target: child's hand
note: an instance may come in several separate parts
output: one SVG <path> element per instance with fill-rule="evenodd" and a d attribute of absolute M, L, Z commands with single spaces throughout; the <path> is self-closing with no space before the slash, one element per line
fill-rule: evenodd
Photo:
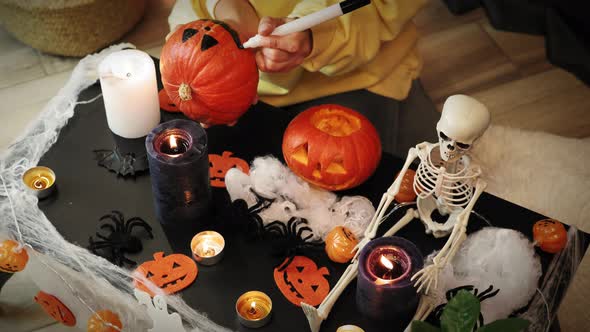
<path fill-rule="evenodd" d="M 312 37 L 311 30 L 289 34 L 284 36 L 272 36 L 270 35 L 275 28 L 294 19 L 284 18 L 279 18 L 263 17 L 260 21 L 258 28 L 258 35 L 265 36 L 261 40 L 261 47 L 256 53 L 256 61 L 259 69 L 264 72 L 286 72 L 300 65 L 311 52 L 312 48 Z"/>

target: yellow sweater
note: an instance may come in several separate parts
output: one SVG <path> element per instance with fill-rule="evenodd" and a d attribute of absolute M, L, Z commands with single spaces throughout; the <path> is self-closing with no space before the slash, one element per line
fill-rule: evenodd
<path fill-rule="evenodd" d="M 261 100 L 275 106 L 288 105 L 338 93 L 360 89 L 365 89 L 378 94 L 400 100 L 407 97 L 413 79 L 418 77 L 422 63 L 416 49 L 418 36 L 416 28 L 411 19 L 424 4 L 426 0 L 372 0 L 371 4 L 333 20 L 325 22 L 313 28 L 313 49 L 302 65 L 288 73 L 270 74 L 261 72 L 258 92 Z M 280 17 L 301 17 L 341 1 L 335 0 L 249 0 L 259 17 L 267 16 Z M 194 10 L 199 18 L 214 18 L 213 9 L 217 0 L 192 0 Z"/>

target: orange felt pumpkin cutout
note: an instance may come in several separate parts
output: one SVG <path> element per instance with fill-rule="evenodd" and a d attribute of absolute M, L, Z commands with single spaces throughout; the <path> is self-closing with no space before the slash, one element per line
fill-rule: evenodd
<path fill-rule="evenodd" d="M 20 251 L 16 251 L 20 244 L 12 240 L 4 240 L 0 245 L 0 272 L 13 273 L 21 271 L 25 268 L 29 258 L 27 253 L 25 249 L 21 247 Z"/>
<path fill-rule="evenodd" d="M 565 247 L 567 243 L 567 231 L 561 222 L 551 219 L 545 219 L 536 222 L 533 227 L 533 238 L 537 245 L 544 251 L 550 253 L 557 253 Z"/>
<path fill-rule="evenodd" d="M 46 313 L 57 321 L 67 326 L 76 326 L 76 319 L 72 312 L 58 299 L 54 296 L 40 290 L 34 298 L 34 301 L 39 304 Z"/>
<path fill-rule="evenodd" d="M 282 150 L 285 161 L 289 167 L 294 173 L 308 182 L 328 190 L 343 190 L 358 186 L 369 178 L 377 167 L 381 157 L 381 144 L 379 136 L 375 128 L 369 120 L 361 114 L 351 109 L 339 105 L 329 104 L 313 107 L 303 112 L 292 120 L 285 131 L 283 138 Z"/>
<path fill-rule="evenodd" d="M 415 171 L 409 168 L 405 173 L 401 183 L 400 188 L 398 193 L 395 197 L 395 200 L 400 203 L 407 202 L 411 202 L 416 200 L 417 195 L 413 187 L 415 175 Z M 399 175 L 399 171 L 395 177 L 396 179 Z"/>
<path fill-rule="evenodd" d="M 355 247 L 358 243 L 358 241 L 353 233 L 345 227 L 337 226 L 330 231 L 326 237 L 325 242 L 325 250 L 329 258 L 333 261 L 339 263 L 345 263 L 351 260 L 355 253 Z"/>
<path fill-rule="evenodd" d="M 243 172 L 247 174 L 249 173 L 249 167 L 247 162 L 242 159 L 235 157 L 231 157 L 233 153 L 229 151 L 224 151 L 221 156 L 216 154 L 209 154 L 210 170 L 210 182 L 211 186 L 219 188 L 225 188 L 225 176 L 228 170 L 235 167 L 239 169 Z"/>
<path fill-rule="evenodd" d="M 165 89 L 163 89 L 159 91 L 159 102 L 160 108 L 166 111 L 173 112 L 180 112 L 180 110 L 179 109 L 169 97 Z"/>
<path fill-rule="evenodd" d="M 197 264 L 188 256 L 181 254 L 174 254 L 164 257 L 164 252 L 158 252 L 154 254 L 154 260 L 145 262 L 136 269 L 136 273 L 138 273 L 145 277 L 161 289 L 167 294 L 173 294 L 189 286 L 196 278 L 198 273 Z M 155 296 L 148 288 L 139 281 L 135 279 L 134 283 L 137 288 L 148 293 L 152 296 Z"/>
<path fill-rule="evenodd" d="M 228 24 L 218 21 L 201 19 L 183 25 L 170 35 L 161 52 L 160 63 L 161 78 L 163 85 L 174 104 L 189 118 L 207 125 L 226 124 L 234 123 L 241 115 L 247 111 L 256 98 L 259 75 L 253 51 L 243 48 L 238 35 Z"/>
<path fill-rule="evenodd" d="M 118 315 L 109 310 L 102 310 L 97 312 L 90 317 L 87 323 L 87 332 L 119 332 L 123 329 L 121 320 Z M 115 325 L 118 329 L 114 328 Z"/>
<path fill-rule="evenodd" d="M 299 306 L 301 302 L 314 306 L 320 304 L 330 291 L 330 286 L 328 281 L 324 276 L 329 275 L 329 270 L 325 267 L 318 268 L 314 261 L 304 256 L 295 256 L 292 261 L 287 267 L 283 266 L 288 262 L 287 258 L 280 267 L 274 269 L 274 277 L 276 285 L 284 296 L 292 303 Z"/>

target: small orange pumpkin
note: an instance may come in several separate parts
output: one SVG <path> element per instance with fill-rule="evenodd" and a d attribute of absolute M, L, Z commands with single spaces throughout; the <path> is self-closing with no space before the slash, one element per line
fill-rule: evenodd
<path fill-rule="evenodd" d="M 341 226 L 336 226 L 328 234 L 325 240 L 325 249 L 328 256 L 332 261 L 339 263 L 345 263 L 349 261 L 354 257 L 355 251 L 355 247 L 358 243 L 358 241 L 353 233 L 345 227 Z"/>
<path fill-rule="evenodd" d="M 301 113 L 293 119 L 287 127 L 283 137 L 282 150 L 284 158 L 288 166 L 294 173 L 308 182 L 328 190 L 343 190 L 355 187 L 367 180 L 375 172 L 381 157 L 381 141 L 375 128 L 365 116 L 353 110 L 340 105 L 332 104 L 326 104 L 313 107 Z"/>
<path fill-rule="evenodd" d="M 159 91 L 159 100 L 160 108 L 166 111 L 171 112 L 180 112 L 180 110 L 179 109 L 169 97 L 165 89 L 163 89 Z"/>
<path fill-rule="evenodd" d="M 118 332 L 122 331 L 122 323 L 118 315 L 109 310 L 102 310 L 97 312 L 90 317 L 87 323 L 87 332 Z M 117 328 L 112 327 L 116 326 Z"/>
<path fill-rule="evenodd" d="M 417 195 L 413 187 L 415 175 L 415 171 L 411 169 L 408 169 L 403 176 L 399 191 L 397 195 L 395 196 L 395 200 L 400 203 L 407 202 L 411 202 L 416 200 Z M 397 178 L 399 175 L 399 171 L 395 177 Z"/>
<path fill-rule="evenodd" d="M 74 315 L 69 308 L 64 305 L 61 301 L 54 296 L 40 290 L 34 298 L 34 301 L 40 305 L 45 312 L 57 321 L 67 326 L 76 326 L 76 319 Z"/>
<path fill-rule="evenodd" d="M 224 151 L 221 156 L 216 154 L 209 154 L 210 170 L 210 182 L 211 186 L 219 188 L 225 188 L 225 176 L 228 170 L 235 167 L 239 168 L 243 172 L 247 174 L 249 173 L 249 167 L 247 162 L 237 157 L 232 157 L 232 152 L 228 151 Z"/>
<path fill-rule="evenodd" d="M 153 255 L 154 260 L 145 262 L 138 267 L 136 271 L 160 288 L 167 294 L 173 294 L 187 287 L 196 279 L 198 272 L 197 266 L 193 259 L 183 254 L 174 254 L 164 257 L 164 252 L 158 252 Z M 137 280 L 134 280 L 135 287 L 150 294 L 151 296 L 155 296 L 144 284 Z"/>
<path fill-rule="evenodd" d="M 29 258 L 27 253 L 25 249 L 21 247 L 20 251 L 16 251 L 20 244 L 12 240 L 4 240 L 0 245 L 0 272 L 14 273 L 21 271 L 25 268 Z"/>
<path fill-rule="evenodd" d="M 314 261 L 304 256 L 295 256 L 289 265 L 283 266 L 288 262 L 287 258 L 279 267 L 274 269 L 274 277 L 276 285 L 284 296 L 293 304 L 300 306 L 301 302 L 314 306 L 320 304 L 330 291 L 330 286 L 328 281 L 324 276 L 329 275 L 329 270 L 325 267 L 318 268 Z"/>
<path fill-rule="evenodd" d="M 556 253 L 563 249 L 567 243 L 567 231 L 562 223 L 553 219 L 543 219 L 535 223 L 533 227 L 533 238 L 537 245 L 544 251 L 550 253 Z"/>

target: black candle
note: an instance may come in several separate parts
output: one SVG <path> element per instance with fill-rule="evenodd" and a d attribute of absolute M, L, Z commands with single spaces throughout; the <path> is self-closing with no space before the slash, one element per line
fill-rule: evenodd
<path fill-rule="evenodd" d="M 410 278 L 423 267 L 423 258 L 419 250 L 410 242 L 400 237 L 387 237 L 376 239 L 368 243 L 360 252 L 358 269 L 356 299 L 358 310 L 366 316 L 376 320 L 397 320 L 414 312 L 417 306 L 418 296 Z"/>
<path fill-rule="evenodd" d="M 177 119 L 159 125 L 148 135 L 145 142 L 148 155 L 149 166 L 156 211 L 159 221 L 163 224 L 179 224 L 195 222 L 208 212 L 211 199 L 211 192 L 209 180 L 209 166 L 206 131 L 197 123 L 187 120 Z"/>

